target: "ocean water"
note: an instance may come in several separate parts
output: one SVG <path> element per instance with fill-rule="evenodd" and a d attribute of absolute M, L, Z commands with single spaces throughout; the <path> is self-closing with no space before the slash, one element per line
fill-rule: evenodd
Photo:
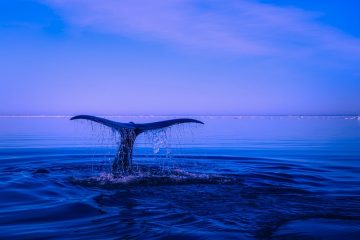
<path fill-rule="evenodd" d="M 134 171 L 131 175 L 113 176 L 110 170 L 118 139 L 117 134 L 106 128 L 84 120 L 70 121 L 68 117 L 0 117 L 0 239 L 360 239 L 360 117 L 294 117 L 268 116 L 260 117 L 235 117 L 196 117 L 206 125 L 191 124 L 175 126 L 165 131 L 158 131 L 141 136 L 136 142 L 134 153 Z M 117 121 L 142 123 L 168 119 L 170 117 L 112 117 Z"/>

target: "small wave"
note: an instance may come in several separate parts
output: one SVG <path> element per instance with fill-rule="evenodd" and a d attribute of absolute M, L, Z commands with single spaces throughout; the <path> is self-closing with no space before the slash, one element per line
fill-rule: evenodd
<path fill-rule="evenodd" d="M 308 219 L 302 219 L 288 222 L 282 226 L 274 233 L 272 237 L 278 239 L 360 239 L 360 235 L 359 220 L 350 219 L 332 218 L 312 218 Z"/>
<path fill-rule="evenodd" d="M 40 223 L 48 221 L 62 221 L 85 218 L 90 218 L 98 215 L 104 213 L 100 208 L 95 207 L 90 204 L 78 201 L 79 202 L 75 202 L 61 203 L 53 205 L 47 205 L 43 204 L 35 205 L 31 208 L 25 209 L 16 209 L 14 210 L 10 208 L 0 211 L 3 217 L 0 221 L 0 225 L 24 224 L 29 223 L 33 223 L 37 222 Z M 46 215 L 43 213 L 46 212 Z"/>

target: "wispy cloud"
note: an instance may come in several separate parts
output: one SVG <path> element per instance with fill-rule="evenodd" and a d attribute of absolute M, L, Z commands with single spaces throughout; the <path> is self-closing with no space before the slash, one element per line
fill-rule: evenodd
<path fill-rule="evenodd" d="M 127 35 L 166 42 L 175 46 L 210 51 L 250 56 L 271 56 L 300 55 L 327 54 L 339 56 L 346 58 L 360 58 L 360 40 L 346 34 L 336 29 L 318 22 L 316 14 L 295 8 L 281 7 L 254 1 L 232 0 L 227 1 L 215 0 L 204 1 L 200 0 L 44 0 L 59 10 L 72 23 L 78 26 L 116 34 Z"/>

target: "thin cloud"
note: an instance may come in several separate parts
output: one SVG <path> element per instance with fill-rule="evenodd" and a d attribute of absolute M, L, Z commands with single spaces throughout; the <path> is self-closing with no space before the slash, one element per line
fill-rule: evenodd
<path fill-rule="evenodd" d="M 250 1 L 233 0 L 225 1 L 213 0 L 207 1 L 195 0 L 67 0 L 43 0 L 58 9 L 64 16 L 69 21 L 79 27 L 90 28 L 98 31 L 162 41 L 179 47 L 249 56 L 302 56 L 321 55 L 328 54 L 347 59 L 347 58 L 360 58 L 360 40 L 350 36 L 334 28 L 317 22 L 315 14 L 298 9 L 282 7 Z"/>

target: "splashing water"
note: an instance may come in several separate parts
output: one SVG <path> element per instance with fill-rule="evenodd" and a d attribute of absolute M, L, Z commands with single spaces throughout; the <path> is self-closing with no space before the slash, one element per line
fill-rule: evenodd
<path fill-rule="evenodd" d="M 161 149 L 161 148 L 170 149 L 170 146 L 168 140 L 167 130 L 165 129 L 160 129 L 158 130 L 152 131 L 145 133 L 146 137 L 152 142 L 152 149 L 154 154 L 159 154 Z"/>
<path fill-rule="evenodd" d="M 139 168 L 139 167 L 129 173 L 123 174 L 115 174 L 107 172 L 101 172 L 98 176 L 81 178 L 72 177 L 70 182 L 83 186 L 110 188 L 120 188 L 125 186 L 140 185 L 142 186 L 147 185 L 170 185 L 177 184 L 175 185 L 190 184 L 233 184 L 235 183 L 240 184 L 241 180 L 233 176 L 229 177 L 220 176 L 220 175 L 200 173 L 188 172 L 182 169 L 173 169 L 170 171 L 165 172 L 160 168 Z"/>
<path fill-rule="evenodd" d="M 174 182 L 176 182 L 174 175 L 178 177 L 182 165 L 183 158 L 173 158 L 172 151 L 172 146 L 180 145 L 181 135 L 192 127 L 179 125 L 151 131 L 145 132 L 136 140 L 134 150 L 134 160 L 132 170 L 130 173 L 124 174 L 111 174 L 111 167 L 114 157 L 114 153 L 120 144 L 121 138 L 119 132 L 105 126 L 93 122 L 89 122 L 91 127 L 90 136 L 93 139 L 98 139 L 97 145 L 102 146 L 108 150 L 100 158 L 95 152 L 93 155 L 91 163 L 92 180 L 101 181 L 105 179 L 112 183 L 120 182 L 124 183 L 129 182 L 129 179 L 134 179 L 149 178 L 153 174 L 155 178 L 168 177 L 174 177 Z M 146 158 L 138 158 L 144 154 L 144 148 L 145 149 Z M 183 177 L 192 177 L 197 178 L 187 173 Z M 142 148 L 142 152 L 137 152 L 138 147 Z M 74 173 L 73 178 L 79 178 Z"/>
<path fill-rule="evenodd" d="M 221 178 L 215 175 L 185 171 L 181 165 L 183 158 L 173 158 L 172 151 L 172 146 L 180 143 L 181 136 L 188 130 L 193 128 L 187 126 L 179 125 L 145 132 L 136 140 L 135 151 L 139 145 L 143 149 L 151 149 L 151 153 L 146 155 L 146 158 L 138 159 L 139 155 L 135 155 L 135 160 L 133 165 L 131 171 L 114 174 L 111 171 L 111 161 L 112 163 L 111 151 L 104 155 L 104 161 L 99 161 L 99 157 L 93 159 L 92 168 L 92 176 L 85 176 L 81 177 L 73 175 L 71 182 L 78 184 L 89 186 L 112 187 L 117 187 L 127 185 L 145 184 L 155 185 L 168 184 L 203 183 L 227 182 L 231 180 Z M 115 150 L 120 143 L 121 137 L 118 132 L 98 124 L 91 122 L 92 136 L 99 139 L 100 145 L 106 146 Z"/>

